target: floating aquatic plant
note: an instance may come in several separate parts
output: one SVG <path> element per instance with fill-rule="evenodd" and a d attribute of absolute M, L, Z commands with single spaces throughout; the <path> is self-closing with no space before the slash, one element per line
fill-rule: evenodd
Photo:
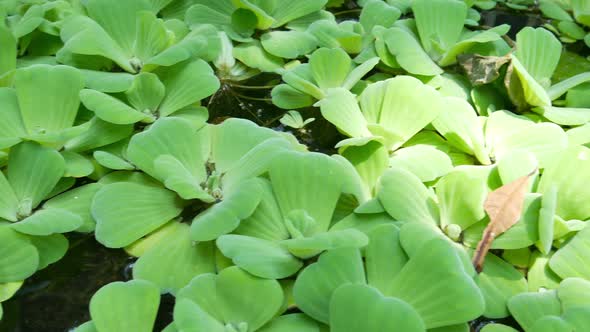
<path fill-rule="evenodd" d="M 59 260 L 90 237 L 106 248 L 121 249 L 134 259 L 128 279 L 102 285 L 89 302 L 89 320 L 75 328 L 76 332 L 175 331 L 188 332 L 469 331 L 471 321 L 499 320 L 480 329 L 485 332 L 583 331 L 590 323 L 590 232 L 585 225 L 589 219 L 590 143 L 590 62 L 584 57 L 590 44 L 590 3 L 585 0 L 501 0 L 360 0 L 355 2 L 302 0 L 125 0 L 0 0 L 0 317 L 12 314 L 3 303 L 31 292 L 26 279 Z M 511 31 L 508 25 L 485 26 L 497 7 L 506 13 L 539 15 L 540 26 Z M 228 89 L 238 98 L 239 108 L 216 99 Z M 255 108 L 250 119 L 240 119 L 240 108 Z M 173 302 L 168 309 L 161 295 Z M 288 126 L 297 135 L 281 132 Z"/>

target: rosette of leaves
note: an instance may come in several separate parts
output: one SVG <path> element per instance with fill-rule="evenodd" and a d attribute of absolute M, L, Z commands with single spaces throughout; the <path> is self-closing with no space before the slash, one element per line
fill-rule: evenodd
<path fill-rule="evenodd" d="M 198 0 L 186 11 L 186 21 L 192 27 L 204 24 L 211 24 L 217 27 L 220 31 L 224 31 L 232 40 L 247 42 L 253 40 L 250 38 L 256 29 L 263 30 L 276 29 L 292 21 L 308 15 L 312 15 L 323 8 L 328 0 L 322 0 L 316 1 L 312 0 L 292 1 L 282 0 L 270 2 L 261 0 L 222 0 L 213 3 L 205 0 Z"/>
<path fill-rule="evenodd" d="M 562 125 L 581 125 L 590 121 L 590 110 L 586 108 L 580 108 L 558 107 L 552 106 L 552 102 L 562 96 L 570 89 L 590 80 L 590 72 L 582 73 L 561 81 L 555 85 L 551 85 L 551 79 L 559 62 L 562 51 L 561 43 L 552 33 L 542 28 L 535 29 L 528 27 L 517 33 L 516 52 L 511 55 L 512 62 L 506 79 L 509 94 L 514 103 L 521 108 L 530 107 L 536 112 L 553 122 Z M 544 56 L 542 57 L 535 53 L 543 48 Z"/>
<path fill-rule="evenodd" d="M 394 68 L 401 68 L 412 74 L 429 76 L 438 75 L 443 72 L 439 66 L 445 67 L 456 63 L 458 55 L 468 52 L 472 48 L 476 46 L 489 48 L 494 55 L 498 46 L 500 52 L 508 48 L 504 43 L 503 48 L 494 44 L 502 43 L 501 38 L 509 30 L 509 26 L 503 25 L 484 31 L 471 31 L 463 27 L 468 16 L 469 8 L 465 2 L 454 0 L 438 0 L 434 1 L 420 0 L 412 2 L 412 9 L 415 19 L 400 20 L 387 29 L 381 27 L 372 31 L 379 42 L 376 46 L 375 50 L 385 64 Z"/>
<path fill-rule="evenodd" d="M 6 148 L 14 145 L 24 140 L 29 140 L 51 145 L 59 148 L 67 141 L 73 138 L 85 130 L 87 125 L 74 126 L 78 112 L 80 101 L 78 94 L 83 87 L 83 78 L 77 69 L 66 66 L 35 65 L 17 70 L 14 79 L 14 88 L 0 88 L 0 99 L 3 106 L 3 111 L 0 115 L 0 148 Z"/>
<path fill-rule="evenodd" d="M 310 106 L 316 101 L 324 99 L 330 89 L 337 88 L 341 88 L 345 90 L 350 90 L 358 83 L 363 76 L 373 69 L 379 60 L 375 58 L 368 60 L 359 66 L 355 66 L 346 52 L 341 49 L 337 49 L 320 48 L 312 53 L 308 63 L 298 65 L 286 71 L 281 77 L 286 84 L 281 84 L 273 88 L 272 93 L 272 99 L 274 104 L 282 108 L 300 108 Z"/>
<path fill-rule="evenodd" d="M 348 247 L 361 248 L 368 243 L 367 237 L 362 233 L 354 229 L 338 230 L 330 230 L 336 207 L 342 194 L 350 188 L 345 187 L 349 183 L 346 167 L 340 162 L 330 157 L 315 153 L 283 152 L 275 157 L 268 169 L 268 180 L 261 181 L 262 200 L 252 215 L 242 221 L 232 234 L 219 236 L 216 243 L 222 254 L 230 259 L 239 267 L 256 276 L 271 279 L 283 279 L 296 273 L 303 265 L 304 260 L 311 258 L 326 250 Z"/>
<path fill-rule="evenodd" d="M 505 250 L 501 258 L 488 253 L 483 270 L 475 279 L 486 300 L 485 316 L 491 318 L 502 318 L 510 315 L 506 305 L 511 297 L 528 289 L 536 290 L 540 287 L 553 287 L 560 277 L 589 277 L 586 264 L 582 262 L 584 255 L 582 247 L 587 239 L 582 231 L 576 235 L 580 224 L 571 219 L 584 214 L 575 212 L 567 193 L 577 194 L 579 189 L 571 182 L 560 182 L 555 175 L 558 168 L 563 170 L 564 164 L 557 164 L 546 167 L 538 186 L 534 177 L 527 188 L 522 188 L 524 203 L 515 224 L 491 243 L 491 248 Z M 534 154 L 517 152 L 505 157 L 493 166 L 457 166 L 438 179 L 433 187 L 425 185 L 422 179 L 423 167 L 401 163 L 384 172 L 377 187 L 377 197 L 383 209 L 395 220 L 406 223 L 401 230 L 414 233 L 414 240 L 419 242 L 421 238 L 439 238 L 463 243 L 455 249 L 464 257 L 471 251 L 466 248 L 474 248 L 482 238 L 486 225 L 490 222 L 484 207 L 489 193 L 503 184 L 508 184 L 539 166 Z M 578 147 L 563 155 L 563 162 L 567 162 L 577 169 L 581 169 L 585 154 L 582 147 Z M 553 248 L 574 235 L 572 241 L 554 254 Z M 527 275 L 529 284 L 514 266 L 530 268 Z M 561 210 L 557 210 L 558 195 L 563 196 Z M 572 211 L 573 215 L 568 215 L 563 211 Z M 565 263 L 577 260 L 578 264 Z"/>
<path fill-rule="evenodd" d="M 543 168 L 550 159 L 552 154 L 567 146 L 567 138 L 564 131 L 558 125 L 548 122 L 536 123 L 526 117 L 517 115 L 507 111 L 494 112 L 487 119 L 484 127 L 476 112 L 468 102 L 458 97 L 445 97 L 431 87 L 410 76 L 398 76 L 368 85 L 357 100 L 353 94 L 343 89 L 331 89 L 327 97 L 319 102 L 322 115 L 342 132 L 352 138 L 340 142 L 337 146 L 360 145 L 374 139 L 379 139 L 388 150 L 396 150 L 429 124 L 445 139 L 442 143 L 450 145 L 454 150 L 475 157 L 481 164 L 490 164 L 492 160 L 501 160 L 504 156 L 517 151 L 533 152 Z M 421 144 L 431 145 L 437 149 L 440 144 L 440 136 L 423 134 Z"/>
<path fill-rule="evenodd" d="M 538 292 L 522 293 L 511 298 L 508 304 L 511 313 L 523 329 L 527 332 L 572 331 L 584 330 L 590 323 L 590 307 L 587 302 L 587 297 L 590 293 L 590 281 L 579 278 L 567 278 L 560 283 L 557 289 Z"/>
<path fill-rule="evenodd" d="M 179 111 L 184 114 L 194 113 L 199 114 L 202 110 L 190 106 L 198 103 L 203 99 L 213 94 L 219 87 L 219 81 L 208 64 L 199 58 L 195 60 L 188 60 L 169 67 L 157 69 L 153 73 L 143 72 L 135 76 L 131 85 L 124 93 L 127 103 L 111 95 L 92 89 L 83 89 L 80 93 L 80 98 L 85 107 L 93 112 L 101 120 L 118 125 L 127 125 L 139 122 L 148 123 L 154 122 L 157 118 L 169 116 Z"/>
<path fill-rule="evenodd" d="M 97 222 L 96 235 L 98 241 L 109 247 L 124 247 L 157 230 L 186 211 L 184 218 L 194 219 L 189 227 L 185 224 L 168 227 L 167 231 L 158 232 L 135 252 L 143 254 L 136 265 L 134 276 L 156 282 L 165 291 L 174 292 L 186 284 L 194 276 L 188 268 L 213 272 L 210 241 L 237 228 L 241 221 L 253 213 L 261 199 L 260 180 L 255 177 L 263 172 L 274 155 L 284 149 L 292 148 L 293 143 L 286 137 L 269 129 L 261 128 L 248 121 L 232 119 L 215 126 L 195 123 L 182 118 L 170 117 L 157 120 L 148 130 L 136 135 L 130 140 L 126 154 L 129 165 L 133 165 L 154 178 L 136 173 L 116 173 L 100 180 L 106 184 L 95 196 L 92 206 L 92 212 Z M 179 241 L 158 241 L 169 232 Z M 199 250 L 195 252 L 191 241 L 198 241 Z M 170 269 L 179 269 L 179 273 L 170 273 Z M 162 269 L 163 264 L 170 268 Z"/>
<path fill-rule="evenodd" d="M 66 188 L 60 187 L 60 180 L 66 173 L 67 165 L 61 154 L 52 149 L 33 142 L 23 142 L 11 148 L 6 172 L 0 172 L 0 190 L 2 198 L 0 202 L 0 235 L 3 244 L 1 248 L 2 254 L 0 261 L 0 283 L 10 291 L 10 287 L 60 259 L 64 256 L 68 248 L 68 240 L 61 234 L 73 231 L 88 232 L 94 230 L 94 223 L 89 210 L 92 198 L 101 185 L 97 184 L 88 184 L 63 193 Z"/>
<path fill-rule="evenodd" d="M 312 319 L 303 314 L 289 314 L 280 316 L 285 310 L 284 303 L 286 295 L 278 281 L 259 278 L 251 275 L 237 267 L 233 266 L 223 269 L 217 274 L 204 274 L 196 277 L 178 293 L 174 311 L 174 322 L 166 328 L 166 331 L 208 331 L 231 332 L 248 332 L 253 331 L 270 332 L 291 330 L 295 331 L 312 332 L 319 331 L 319 324 Z M 264 298 L 264 301 L 256 300 Z"/>
<path fill-rule="evenodd" d="M 79 10 L 69 2 L 65 1 L 4 1 L 0 6 L 0 22 L 2 33 L 6 39 L 2 40 L 3 47 L 12 48 L 11 52 L 16 52 L 21 56 L 26 53 L 29 56 L 49 56 L 54 54 L 63 45 L 59 37 L 60 28 L 64 19 L 71 14 Z M 0 71 L 0 76 L 5 73 L 7 68 L 2 68 Z M 16 55 L 11 59 L 15 64 Z M 11 75 L 10 71 L 7 76 Z"/>
<path fill-rule="evenodd" d="M 132 0 L 123 2 L 112 0 L 105 1 L 99 0 L 92 0 L 85 3 L 85 10 L 89 15 L 72 15 L 64 22 L 60 35 L 65 45 L 57 54 L 57 59 L 62 62 L 74 64 L 79 67 L 90 69 L 108 68 L 111 61 L 129 73 L 137 73 L 141 71 L 150 71 L 161 66 L 170 66 L 186 60 L 196 55 L 215 56 L 219 46 L 215 39 L 215 29 L 211 26 L 189 31 L 180 21 L 180 28 L 174 28 L 170 23 L 156 17 L 157 12 L 149 0 Z"/>
<path fill-rule="evenodd" d="M 384 327 L 409 331 L 424 331 L 440 327 L 462 330 L 467 328 L 467 321 L 482 314 L 484 309 L 484 299 L 472 277 L 473 271 L 466 270 L 470 265 L 465 266 L 452 245 L 446 240 L 432 238 L 414 242 L 413 233 L 406 233 L 393 224 L 389 223 L 375 227 L 369 233 L 370 243 L 365 249 L 365 265 L 359 250 L 351 248 L 330 250 L 322 254 L 317 262 L 306 267 L 297 277 L 293 290 L 295 303 L 299 309 L 314 319 L 327 324 L 335 331 L 348 331 L 352 327 L 360 331 L 379 331 Z M 404 240 L 406 234 L 412 238 Z M 415 294 L 428 294 L 421 297 Z"/>

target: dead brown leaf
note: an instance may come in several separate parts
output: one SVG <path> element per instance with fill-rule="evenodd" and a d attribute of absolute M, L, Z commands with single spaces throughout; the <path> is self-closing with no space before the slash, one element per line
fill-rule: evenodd
<path fill-rule="evenodd" d="M 536 169 L 530 173 L 515 180 L 489 193 L 484 204 L 484 208 L 490 219 L 490 221 L 484 231 L 482 239 L 478 244 L 473 259 L 473 264 L 477 272 L 481 272 L 486 255 L 490 248 L 494 238 L 500 235 L 517 223 L 521 215 L 530 177 L 536 172 Z"/>

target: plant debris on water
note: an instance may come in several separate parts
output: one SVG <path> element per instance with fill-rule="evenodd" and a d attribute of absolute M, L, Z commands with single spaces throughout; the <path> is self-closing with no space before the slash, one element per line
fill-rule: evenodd
<path fill-rule="evenodd" d="M 0 331 L 145 332 L 470 332 L 581 332 L 590 330 L 590 171 L 590 0 L 4 0 L 0 0 Z"/>

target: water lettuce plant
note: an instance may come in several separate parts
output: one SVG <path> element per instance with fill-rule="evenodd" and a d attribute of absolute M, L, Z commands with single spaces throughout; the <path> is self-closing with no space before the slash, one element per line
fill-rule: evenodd
<path fill-rule="evenodd" d="M 279 332 L 364 331 L 437 332 L 584 331 L 590 324 L 590 211 L 587 184 L 590 179 L 590 62 L 585 57 L 590 46 L 590 2 L 583 0 L 385 0 L 273 0 L 122 0 L 0 0 L 0 319 L 12 315 L 15 301 L 37 292 L 27 279 L 50 266 L 59 270 L 59 261 L 85 240 L 131 257 L 127 275 L 112 283 L 101 282 L 88 304 L 88 315 L 63 327 L 78 332 Z M 536 15 L 541 23 L 519 28 L 494 22 L 497 11 L 522 18 Z"/>

